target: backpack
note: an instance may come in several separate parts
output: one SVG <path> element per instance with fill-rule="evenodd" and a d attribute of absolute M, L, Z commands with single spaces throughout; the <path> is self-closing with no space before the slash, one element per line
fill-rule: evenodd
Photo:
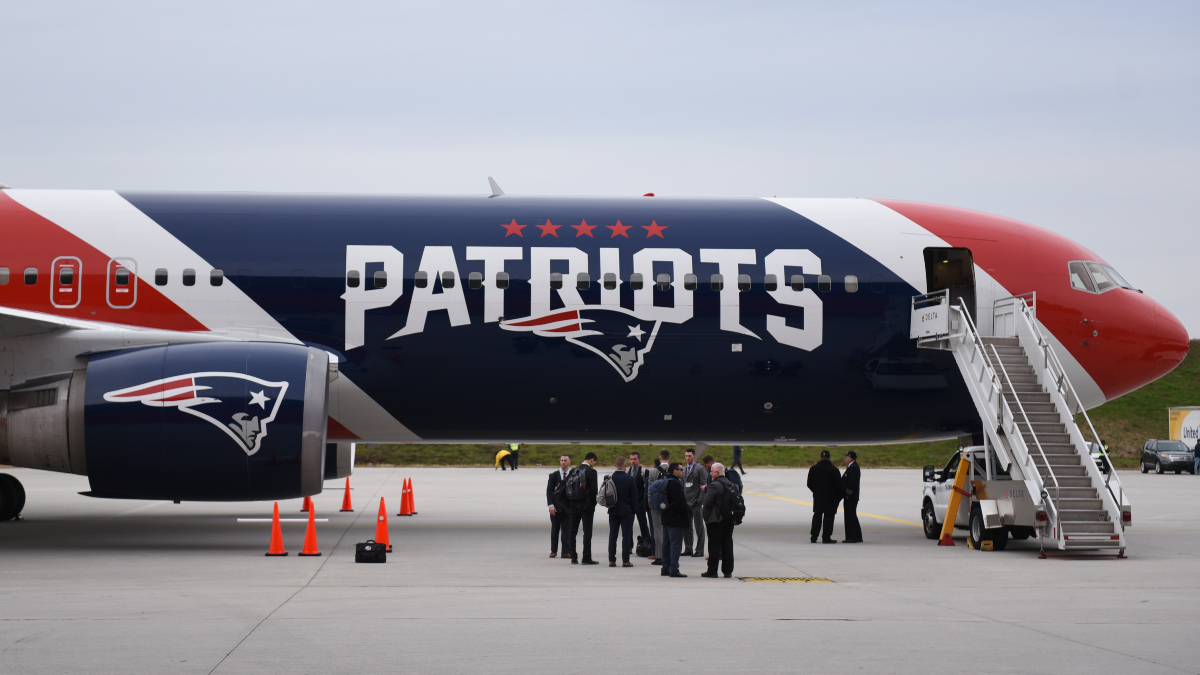
<path fill-rule="evenodd" d="M 731 482 L 726 481 L 725 490 L 722 496 L 720 505 L 720 514 L 723 521 L 732 522 L 735 526 L 741 524 L 745 515 L 746 509 L 744 500 L 741 489 Z"/>
<path fill-rule="evenodd" d="M 582 466 L 574 469 L 569 473 L 564 491 L 566 498 L 571 501 L 581 501 L 585 499 L 587 490 L 587 482 L 586 473 Z"/>
<path fill-rule="evenodd" d="M 606 476 L 604 483 L 598 492 L 596 500 L 598 505 L 604 507 L 611 507 L 616 505 L 618 500 L 618 496 L 614 481 L 610 477 Z"/>
<path fill-rule="evenodd" d="M 653 554 L 653 549 L 649 540 L 644 538 L 640 535 L 638 535 L 635 550 L 637 557 L 648 557 Z"/>
<path fill-rule="evenodd" d="M 662 477 L 651 483 L 649 491 L 650 497 L 650 505 L 651 509 L 660 513 L 664 511 L 667 505 L 667 487 L 670 480 L 674 480 L 674 478 Z"/>

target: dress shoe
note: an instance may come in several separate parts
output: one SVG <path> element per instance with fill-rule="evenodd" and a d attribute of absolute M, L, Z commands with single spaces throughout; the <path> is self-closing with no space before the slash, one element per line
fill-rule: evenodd
<path fill-rule="evenodd" d="M 724 578 L 732 578 L 732 574 L 724 574 Z"/>
<path fill-rule="evenodd" d="M 549 557 L 552 558 L 557 558 L 558 556 L 557 552 L 552 552 Z"/>
<path fill-rule="evenodd" d="M 571 560 L 571 564 L 579 564 L 579 561 L 576 559 L 572 558 Z"/>
<path fill-rule="evenodd" d="M 612 561 L 610 561 L 608 566 L 611 567 L 616 567 L 616 563 Z"/>
<path fill-rule="evenodd" d="M 651 562 L 651 565 L 663 566 L 663 562 L 662 559 L 656 559 Z"/>
<path fill-rule="evenodd" d="M 669 576 L 675 578 L 686 578 L 687 576 L 686 574 L 678 573 L 673 573 Z"/>
<path fill-rule="evenodd" d="M 840 543 L 862 543 L 862 540 L 844 540 Z"/>
<path fill-rule="evenodd" d="M 622 567 L 634 567 L 634 565 L 630 562 L 626 562 L 622 564 Z"/>
<path fill-rule="evenodd" d="M 811 537 L 810 539 L 810 543 L 817 543 L 817 538 L 815 537 Z"/>
<path fill-rule="evenodd" d="M 700 574 L 701 577 L 710 578 L 716 578 L 718 577 L 717 573 L 713 572 L 712 573 L 708 572 L 704 572 Z"/>
<path fill-rule="evenodd" d="M 830 539 L 828 540 L 822 540 L 822 542 L 820 543 L 827 544 L 834 544 L 839 543 L 835 540 Z"/>
<path fill-rule="evenodd" d="M 583 559 L 582 564 L 587 565 L 593 565 L 600 564 L 596 561 L 592 560 L 588 559 L 590 560 L 584 560 Z"/>
<path fill-rule="evenodd" d="M 698 551 L 694 553 L 693 552 L 692 557 L 703 557 L 703 552 L 699 551 Z"/>
<path fill-rule="evenodd" d="M 659 574 L 661 575 L 659 576 L 668 577 L 671 575 L 666 571 L 665 567 L 664 570 Z"/>
<path fill-rule="evenodd" d="M 687 549 L 681 553 L 681 557 L 684 556 L 691 556 L 693 555 L 693 551 L 691 549 Z"/>

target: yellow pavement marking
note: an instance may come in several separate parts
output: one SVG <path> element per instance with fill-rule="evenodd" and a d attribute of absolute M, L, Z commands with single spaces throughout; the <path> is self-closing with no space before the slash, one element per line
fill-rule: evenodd
<path fill-rule="evenodd" d="M 921 527 L 920 523 L 873 514 L 858 511 L 858 515 L 914 526 Z M 745 490 L 744 493 L 756 495 L 804 505 L 813 506 L 812 502 L 782 497 L 768 494 Z M 838 511 L 845 511 L 839 507 Z"/>
<path fill-rule="evenodd" d="M 831 579 L 816 577 L 737 577 L 744 582 L 771 583 L 834 583 Z"/>

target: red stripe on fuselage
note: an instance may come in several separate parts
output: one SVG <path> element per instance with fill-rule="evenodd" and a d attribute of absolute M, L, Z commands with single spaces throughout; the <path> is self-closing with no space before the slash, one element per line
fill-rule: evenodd
<path fill-rule="evenodd" d="M 102 252 L 65 229 L 20 204 L 0 189 L 0 240 L 5 241 L 0 265 L 10 268 L 10 282 L 0 287 L 0 306 L 75 318 L 152 328 L 185 331 L 203 331 L 207 329 L 180 307 L 168 299 L 152 285 L 138 281 L 136 305 L 127 309 L 113 309 L 106 301 L 107 274 L 110 257 L 121 257 L 122 251 Z M 73 308 L 57 308 L 50 303 L 50 288 L 53 281 L 51 265 L 54 258 L 73 255 L 82 261 L 82 274 L 80 279 L 81 303 Z M 24 269 L 33 267 L 38 270 L 37 283 L 30 285 L 24 283 Z M 150 261 L 137 261 L 146 265 Z"/>
<path fill-rule="evenodd" d="M 875 200 L 911 220 L 954 247 L 971 249 L 974 264 L 986 271 L 1011 294 L 1037 292 L 1037 318 L 1090 374 L 1109 400 L 1118 397 L 1165 375 L 1182 361 L 1189 347 L 1188 337 L 1178 320 L 1154 300 L 1136 291 L 1116 289 L 1098 295 L 1075 290 L 1070 285 L 1068 262 L 1078 260 L 1105 261 L 1090 250 L 1056 233 L 1009 218 L 953 207 L 893 200 Z"/>

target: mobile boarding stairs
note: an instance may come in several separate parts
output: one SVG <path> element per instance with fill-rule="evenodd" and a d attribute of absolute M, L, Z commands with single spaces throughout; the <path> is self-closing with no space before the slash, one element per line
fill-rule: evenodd
<path fill-rule="evenodd" d="M 1103 475 L 1092 458 L 1084 429 L 1104 454 L 1099 438 L 1054 349 L 1045 338 L 1036 320 L 1036 295 L 1032 293 L 997 300 L 993 306 L 993 336 L 982 336 L 961 299 L 953 306 L 948 290 L 913 297 L 911 335 L 918 347 L 952 351 L 983 424 L 986 443 L 993 448 L 1001 466 L 1014 481 L 1023 481 L 1036 510 L 1035 523 L 1003 522 L 1026 509 L 1000 503 L 987 527 L 1033 525 L 1044 550 L 1049 547 L 1065 551 L 1111 552 L 1122 558 L 1126 548 L 1125 527 L 1131 523 L 1131 505 L 1110 460 L 1108 473 Z M 994 472 L 990 461 L 986 471 Z"/>

